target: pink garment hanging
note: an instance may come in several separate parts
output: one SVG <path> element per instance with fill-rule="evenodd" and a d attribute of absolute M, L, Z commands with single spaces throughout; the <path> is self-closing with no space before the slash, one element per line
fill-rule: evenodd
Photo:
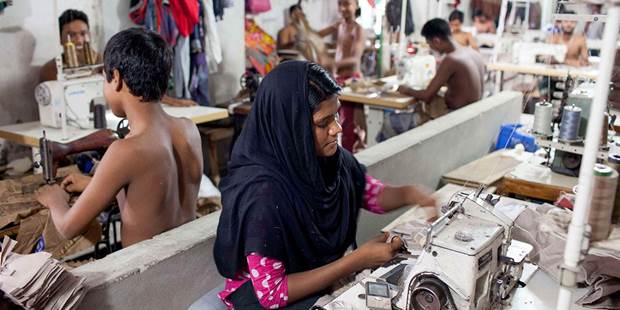
<path fill-rule="evenodd" d="M 170 12 L 175 21 L 180 35 L 186 37 L 190 35 L 193 30 L 195 26 L 199 21 L 199 6 L 197 0 L 170 0 Z"/>
<path fill-rule="evenodd" d="M 254 14 L 256 14 L 266 12 L 271 10 L 270 0 L 246 0 L 246 9 L 249 13 Z"/>

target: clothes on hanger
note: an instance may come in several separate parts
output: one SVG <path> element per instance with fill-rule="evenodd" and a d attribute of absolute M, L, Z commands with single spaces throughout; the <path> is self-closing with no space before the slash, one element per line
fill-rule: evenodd
<path fill-rule="evenodd" d="M 215 16 L 212 4 L 212 0 L 203 0 L 203 7 L 204 23 L 206 30 L 204 40 L 206 59 L 209 74 L 213 74 L 218 72 L 218 66 L 222 61 L 222 51 L 220 39 L 217 29 L 216 22 L 216 16 Z"/>

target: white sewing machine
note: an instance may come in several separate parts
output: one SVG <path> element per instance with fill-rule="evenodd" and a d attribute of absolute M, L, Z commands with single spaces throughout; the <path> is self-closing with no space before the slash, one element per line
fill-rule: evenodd
<path fill-rule="evenodd" d="M 376 279 L 377 283 L 389 283 L 392 308 L 406 310 L 431 309 L 466 310 L 481 309 L 485 310 L 498 309 L 513 295 L 515 289 L 519 286 L 525 259 L 532 249 L 531 245 L 511 239 L 511 231 L 514 220 L 494 206 L 499 200 L 499 196 L 483 195 L 481 190 L 475 193 L 469 192 L 460 192 L 451 199 L 443 216 L 436 220 L 422 235 L 418 234 L 406 240 L 407 250 L 411 254 L 408 259 L 399 263 L 385 274 Z M 326 309 L 338 309 L 339 304 L 346 303 L 342 300 L 337 300 L 325 306 Z M 393 271 L 399 269 L 400 275 L 396 275 Z"/>
<path fill-rule="evenodd" d="M 535 42 L 518 42 L 513 44 L 513 63 L 522 64 L 532 64 L 536 63 L 536 58 L 539 56 L 553 56 L 558 62 L 563 63 L 565 58 L 567 47 L 563 44 L 552 44 Z"/>
<path fill-rule="evenodd" d="M 416 55 L 414 56 L 406 56 L 399 62 L 397 73 L 399 82 L 405 84 L 414 89 L 424 89 L 436 74 L 436 59 L 431 55 Z"/>
<path fill-rule="evenodd" d="M 35 97 L 39 107 L 39 113 L 41 125 L 56 128 L 61 128 L 69 121 L 80 127 L 85 127 L 92 128 L 90 107 L 93 100 L 97 103 L 103 103 L 103 84 L 104 80 L 102 75 L 94 75 L 86 77 L 68 80 L 43 82 L 35 88 Z"/>

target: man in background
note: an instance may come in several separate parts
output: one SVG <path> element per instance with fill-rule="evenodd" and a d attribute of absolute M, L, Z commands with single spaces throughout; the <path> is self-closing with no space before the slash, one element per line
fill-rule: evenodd
<path fill-rule="evenodd" d="M 454 10 L 449 16 L 449 24 L 452 32 L 452 36 L 454 40 L 463 46 L 470 47 L 475 50 L 479 50 L 477 44 L 471 33 L 462 31 L 462 26 L 464 18 L 464 13 L 458 10 Z"/>
<path fill-rule="evenodd" d="M 586 37 L 582 34 L 576 34 L 575 29 L 578 22 L 571 20 L 561 20 L 561 32 L 552 35 L 549 40 L 549 43 L 554 44 L 562 44 L 566 45 L 567 49 L 564 62 L 567 65 L 578 67 L 589 65 L 588 58 L 588 51 Z M 575 11 L 565 11 L 564 14 L 575 14 Z M 558 60 L 552 59 L 552 64 Z"/>
<path fill-rule="evenodd" d="M 90 41 L 91 36 L 90 33 L 88 16 L 82 11 L 72 9 L 68 9 L 62 13 L 58 20 L 60 35 L 60 41 L 63 46 L 70 40 L 75 46 L 78 62 L 78 66 L 86 65 L 84 47 L 85 49 L 85 42 Z M 52 59 L 44 64 L 40 71 L 40 82 L 56 80 L 57 76 L 57 71 L 55 59 Z M 194 106 L 198 104 L 195 101 L 188 99 L 173 98 L 165 94 L 161 101 L 167 105 L 176 106 Z M 95 64 L 101 64 L 103 60 L 101 55 L 91 48 L 90 50 Z M 64 60 L 63 66 L 66 66 L 66 60 Z M 67 57 L 63 55 L 63 58 Z"/>
<path fill-rule="evenodd" d="M 421 33 L 433 50 L 445 55 L 437 70 L 435 77 L 431 80 L 427 88 L 423 90 L 414 90 L 406 86 L 400 86 L 398 90 L 401 93 L 423 101 L 430 106 L 427 113 L 433 118 L 465 106 L 481 99 L 483 94 L 483 90 L 485 67 L 484 62 L 479 53 L 469 48 L 463 47 L 453 39 L 448 23 L 442 19 L 436 18 L 427 22 L 423 27 Z M 447 91 L 444 97 L 445 103 L 441 102 L 436 96 L 443 84 L 447 85 Z M 441 109 L 441 105 L 445 105 L 447 111 Z"/>
<path fill-rule="evenodd" d="M 488 19 L 486 15 L 480 10 L 476 10 L 474 14 L 474 26 L 476 30 L 477 33 L 496 33 L 496 29 L 495 24 L 492 20 Z"/>

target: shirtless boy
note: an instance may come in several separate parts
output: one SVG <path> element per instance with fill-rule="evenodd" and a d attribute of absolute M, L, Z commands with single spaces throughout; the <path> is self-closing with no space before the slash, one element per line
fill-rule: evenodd
<path fill-rule="evenodd" d="M 430 104 L 441 87 L 446 83 L 448 88 L 444 98 L 448 109 L 455 110 L 469 104 L 481 99 L 483 92 L 485 65 L 479 53 L 469 48 L 462 47 L 452 38 L 450 28 L 447 22 L 442 19 L 436 18 L 427 22 L 423 27 L 421 33 L 425 38 L 427 42 L 433 50 L 446 55 L 444 59 L 439 66 L 435 76 L 431 81 L 426 89 L 422 90 L 414 90 L 405 86 L 399 86 L 399 92 L 406 95 L 414 97 Z"/>
<path fill-rule="evenodd" d="M 132 28 L 115 34 L 107 44 L 104 56 L 104 96 L 116 116 L 128 118 L 132 132 L 124 139 L 114 142 L 108 149 L 101 161 L 92 179 L 76 174 L 68 176 L 60 185 L 43 186 L 37 193 L 38 202 L 50 209 L 53 221 L 58 231 L 66 238 L 71 238 L 81 233 L 94 218 L 116 197 L 119 203 L 121 213 L 123 246 L 129 246 L 194 219 L 197 195 L 200 183 L 203 163 L 198 130 L 190 120 L 171 117 L 164 112 L 159 102 L 165 92 L 173 58 L 171 50 L 159 35 L 139 28 Z M 71 208 L 67 205 L 68 194 L 64 191 L 83 192 Z"/>
<path fill-rule="evenodd" d="M 323 37 L 330 35 L 336 35 L 336 53 L 333 66 L 335 69 L 335 76 L 338 83 L 342 85 L 350 77 L 362 78 L 360 66 L 361 59 L 364 49 L 365 38 L 363 29 L 355 20 L 357 13 L 359 9 L 357 0 L 338 0 L 338 7 L 342 20 L 320 31 L 319 34 Z M 347 103 L 343 103 L 339 112 L 341 123 L 343 129 L 342 138 L 342 146 L 348 150 L 354 152 L 365 147 L 364 142 L 366 123 L 363 108 L 359 105 Z"/>
<path fill-rule="evenodd" d="M 589 65 L 588 58 L 588 51 L 586 39 L 585 35 L 578 35 L 574 33 L 576 25 L 576 21 L 564 20 L 561 23 L 561 33 L 555 34 L 550 37 L 550 43 L 555 44 L 565 44 L 567 47 L 564 64 L 571 66 L 580 67 Z M 576 14 L 572 11 L 567 11 L 563 14 Z"/>
<path fill-rule="evenodd" d="M 454 10 L 449 16 L 449 24 L 452 32 L 452 36 L 456 42 L 463 46 L 470 47 L 476 50 L 479 50 L 476 42 L 471 33 L 462 31 L 461 27 L 462 27 L 464 16 L 463 12 L 458 10 Z"/>
<path fill-rule="evenodd" d="M 480 10 L 476 10 L 474 14 L 474 29 L 475 27 L 477 33 L 496 33 L 496 29 L 495 24 L 492 20 L 488 19 L 486 15 Z"/>

